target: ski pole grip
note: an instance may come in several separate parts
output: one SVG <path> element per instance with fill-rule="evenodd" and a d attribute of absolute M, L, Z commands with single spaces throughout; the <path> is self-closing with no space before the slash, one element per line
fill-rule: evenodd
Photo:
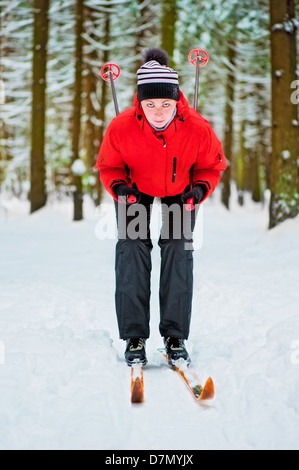
<path fill-rule="evenodd" d="M 133 204 L 137 202 L 137 200 L 136 196 L 132 195 L 130 195 L 127 197 L 127 201 L 129 204 Z"/>
<path fill-rule="evenodd" d="M 186 208 L 187 212 L 188 210 L 189 212 L 194 210 L 195 208 L 194 202 L 194 198 L 191 198 L 187 200 Z"/>

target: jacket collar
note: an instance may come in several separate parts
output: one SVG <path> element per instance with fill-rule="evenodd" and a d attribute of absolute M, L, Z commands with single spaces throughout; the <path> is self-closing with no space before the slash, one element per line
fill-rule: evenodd
<path fill-rule="evenodd" d="M 166 132 L 170 129 L 174 129 L 177 130 L 186 120 L 189 116 L 190 112 L 189 105 L 186 99 L 180 90 L 180 99 L 177 104 L 177 112 L 175 117 L 173 121 L 167 129 L 162 132 Z M 142 130 L 149 127 L 153 133 L 159 133 L 159 131 L 155 131 L 152 127 L 148 122 L 137 98 L 137 94 L 136 92 L 134 99 L 135 115 L 136 119 Z"/>

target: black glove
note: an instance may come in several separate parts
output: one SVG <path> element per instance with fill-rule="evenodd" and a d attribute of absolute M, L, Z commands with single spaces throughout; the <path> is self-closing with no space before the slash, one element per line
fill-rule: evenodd
<path fill-rule="evenodd" d="M 187 204 L 187 201 L 192 198 L 194 199 L 194 205 L 196 205 L 201 202 L 204 198 L 207 192 L 207 188 L 203 185 L 198 185 L 194 186 L 192 190 L 191 189 L 189 184 L 185 189 L 182 195 L 182 200 L 183 204 Z"/>
<path fill-rule="evenodd" d="M 141 196 L 136 184 L 134 182 L 132 188 L 123 183 L 116 185 L 112 188 L 116 196 L 123 202 L 124 202 L 129 205 L 133 203 L 138 203 L 140 200 Z M 129 196 L 135 196 L 136 200 L 136 201 L 133 202 L 129 202 L 128 199 Z"/>

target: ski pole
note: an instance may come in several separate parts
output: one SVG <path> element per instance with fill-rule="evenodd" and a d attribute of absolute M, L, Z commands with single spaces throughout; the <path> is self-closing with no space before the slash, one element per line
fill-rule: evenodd
<path fill-rule="evenodd" d="M 108 63 L 108 64 L 103 65 L 100 72 L 102 79 L 108 82 L 110 82 L 116 116 L 120 115 L 119 114 L 119 110 L 114 82 L 119 77 L 120 73 L 120 69 L 117 65 L 112 63 Z M 129 204 L 134 204 L 137 200 L 136 196 L 132 195 L 131 195 L 127 197 L 127 202 L 129 202 Z M 128 170 L 127 172 L 129 179 L 129 185 L 130 183 L 130 174 Z"/>
<path fill-rule="evenodd" d="M 197 112 L 198 100 L 199 77 L 199 67 L 201 67 L 205 66 L 208 62 L 209 58 L 208 53 L 203 50 L 199 49 L 195 49 L 190 52 L 188 57 L 189 61 L 192 65 L 196 67 L 196 72 L 195 89 L 194 104 L 194 108 Z"/>
<path fill-rule="evenodd" d="M 108 82 L 110 82 L 111 86 L 112 94 L 115 108 L 116 116 L 119 114 L 119 109 L 117 101 L 116 92 L 114 84 L 114 80 L 115 80 L 119 77 L 120 73 L 120 69 L 116 64 L 108 63 L 110 64 L 105 64 L 101 69 L 101 75 L 102 79 Z"/>
<path fill-rule="evenodd" d="M 198 49 L 193 49 L 189 54 L 188 58 L 190 63 L 196 67 L 195 89 L 194 102 L 194 108 L 197 112 L 198 103 L 198 99 L 199 77 L 199 67 L 202 67 L 206 65 L 209 59 L 208 54 L 204 50 Z M 191 198 L 187 200 L 186 209 L 187 211 L 191 211 L 195 209 L 194 198 Z M 192 166 L 190 173 L 190 191 L 193 187 L 193 173 L 194 167 Z"/>

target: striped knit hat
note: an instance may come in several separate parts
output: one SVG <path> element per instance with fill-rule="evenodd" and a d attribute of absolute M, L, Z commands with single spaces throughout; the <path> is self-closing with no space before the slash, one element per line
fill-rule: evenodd
<path fill-rule="evenodd" d="M 180 97 L 179 88 L 178 73 L 172 69 L 168 67 L 168 57 L 166 53 L 159 49 L 155 48 L 147 51 L 145 58 L 145 63 L 137 72 L 137 76 L 138 80 L 137 85 L 137 97 L 140 103 L 142 100 L 160 98 L 171 99 L 179 101 Z"/>

